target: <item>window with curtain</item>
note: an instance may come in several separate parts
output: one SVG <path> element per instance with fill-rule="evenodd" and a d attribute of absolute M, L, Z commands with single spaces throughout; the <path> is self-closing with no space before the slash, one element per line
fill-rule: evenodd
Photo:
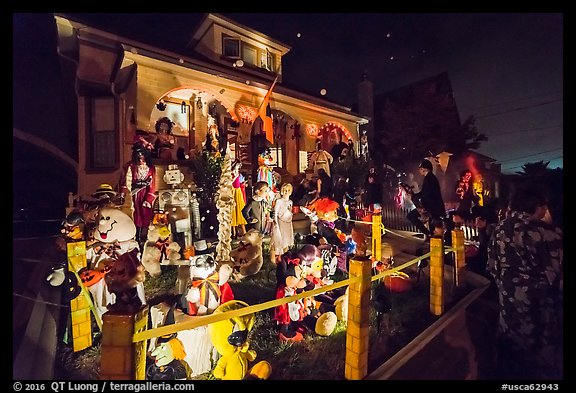
<path fill-rule="evenodd" d="M 116 120 L 115 101 L 113 97 L 96 97 L 90 99 L 90 112 L 88 128 L 88 169 L 96 171 L 101 170 L 112 170 L 118 167 L 118 142 L 116 126 Z"/>

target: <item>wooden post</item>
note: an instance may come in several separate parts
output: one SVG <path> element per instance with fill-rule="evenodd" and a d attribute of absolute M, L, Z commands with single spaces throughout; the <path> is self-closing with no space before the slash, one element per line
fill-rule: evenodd
<path fill-rule="evenodd" d="M 145 380 L 145 369 L 147 344 L 146 340 L 135 343 L 132 340 L 134 334 L 147 329 L 148 313 L 148 306 L 143 306 L 138 312 L 131 314 L 114 313 L 109 311 L 103 315 L 103 323 L 101 347 L 100 376 L 100 380 Z"/>
<path fill-rule="evenodd" d="M 382 218 L 381 214 L 372 214 L 372 244 L 371 255 L 375 261 L 382 261 L 381 238 L 382 234 L 381 229 Z"/>
<path fill-rule="evenodd" d="M 454 256 L 455 284 L 456 287 L 460 287 L 464 281 L 465 267 L 464 235 L 464 231 L 460 228 L 456 228 L 451 232 L 452 240 L 452 247 L 455 248 Z"/>
<path fill-rule="evenodd" d="M 430 312 L 434 315 L 441 316 L 444 311 L 444 246 L 442 237 L 435 237 L 430 238 Z"/>
<path fill-rule="evenodd" d="M 349 286 L 348 316 L 346 336 L 345 378 L 349 380 L 361 380 L 367 375 L 368 371 L 369 320 L 371 285 L 371 260 L 367 257 L 359 256 L 350 260 L 350 267 L 349 272 L 350 278 L 359 276 L 363 279 Z"/>

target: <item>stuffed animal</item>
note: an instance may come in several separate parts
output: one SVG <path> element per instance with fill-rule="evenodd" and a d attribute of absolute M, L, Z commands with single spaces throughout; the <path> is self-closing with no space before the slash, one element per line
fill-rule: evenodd
<path fill-rule="evenodd" d="M 248 373 L 248 363 L 256 359 L 257 354 L 250 346 L 248 338 L 255 321 L 255 315 L 252 313 L 245 315 L 231 318 L 210 324 L 208 329 L 212 343 L 221 356 L 212 372 L 215 378 L 225 380 L 241 380 L 245 378 Z M 217 314 L 240 309 L 249 306 L 245 302 L 237 300 L 233 300 L 219 306 L 213 313 Z"/>
<path fill-rule="evenodd" d="M 138 249 L 135 248 L 130 251 L 123 254 L 114 261 L 104 279 L 109 291 L 115 295 L 115 300 L 107 305 L 109 311 L 125 313 L 133 313 L 138 311 L 144 303 L 139 297 L 138 288 L 145 280 L 144 267 L 140 262 Z"/>
<path fill-rule="evenodd" d="M 141 261 L 148 273 L 153 277 L 158 277 L 161 273 L 161 264 L 164 259 L 167 259 L 173 261 L 181 259 L 180 249 L 182 249 L 178 243 L 173 241 L 172 234 L 168 225 L 160 221 L 159 221 L 149 226 L 147 238 L 142 254 Z"/>
<path fill-rule="evenodd" d="M 217 265 L 209 248 L 203 251 L 197 250 L 196 255 L 190 258 L 190 271 L 191 283 L 186 293 L 181 296 L 180 301 L 180 306 L 185 313 L 189 315 L 203 315 L 210 314 L 221 304 L 234 299 L 234 295 L 228 281 L 232 273 L 232 268 L 227 264 L 222 264 L 217 271 Z"/>
<path fill-rule="evenodd" d="M 320 256 L 318 249 L 312 245 L 306 245 L 297 251 L 288 251 L 282 255 L 276 269 L 277 288 L 276 289 L 276 298 L 278 299 L 295 295 L 304 291 L 314 289 L 315 284 L 307 279 L 306 265 L 312 265 Z M 274 317 L 279 327 L 279 336 L 282 341 L 299 341 L 303 339 L 303 334 L 307 329 L 303 322 L 308 313 L 308 302 L 302 299 L 297 300 L 278 306 L 274 309 Z"/>
<path fill-rule="evenodd" d="M 233 280 L 238 281 L 248 276 L 253 275 L 259 272 L 263 264 L 262 246 L 263 238 L 262 234 L 257 229 L 251 229 L 245 233 L 239 242 L 238 246 L 230 252 L 230 256 L 233 262 L 234 267 Z"/>

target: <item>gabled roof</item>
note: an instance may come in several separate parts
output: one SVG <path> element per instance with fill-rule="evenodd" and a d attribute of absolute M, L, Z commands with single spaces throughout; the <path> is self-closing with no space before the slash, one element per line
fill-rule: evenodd
<path fill-rule="evenodd" d="M 264 42 L 269 46 L 279 50 L 282 54 L 282 56 L 289 52 L 291 48 L 290 46 L 279 41 L 253 29 L 232 20 L 220 14 L 214 14 L 210 13 L 206 14 L 193 33 L 188 46 L 193 48 L 195 45 L 210 27 L 213 23 L 223 26 L 244 36 L 256 39 Z"/>
<path fill-rule="evenodd" d="M 103 37 L 107 40 L 114 40 L 118 42 L 127 50 L 134 49 L 147 56 L 165 61 L 177 63 L 182 59 L 191 68 L 232 80 L 244 81 L 249 77 L 252 85 L 267 89 L 270 85 L 270 80 L 247 73 L 235 67 L 227 67 L 185 47 L 191 42 L 187 38 L 195 33 L 180 32 L 179 34 L 171 30 L 170 26 L 161 26 L 154 22 L 159 14 L 130 14 L 128 18 L 127 14 L 106 14 L 90 13 L 76 14 L 56 13 L 55 16 L 70 20 L 86 27 L 80 27 L 86 30 L 86 34 L 94 34 Z M 304 92 L 278 83 L 274 89 L 278 93 L 343 113 L 363 118 L 363 116 L 352 111 L 351 108 Z M 225 23 L 236 23 L 220 15 L 212 14 L 172 14 L 181 21 L 190 19 L 190 32 L 196 32 L 206 18 L 217 18 Z M 290 47 L 259 33 L 263 37 L 271 40 L 277 45 L 283 45 L 288 51 Z M 236 24 L 240 28 L 255 32 L 255 30 Z M 151 27 L 158 27 L 154 31 Z"/>

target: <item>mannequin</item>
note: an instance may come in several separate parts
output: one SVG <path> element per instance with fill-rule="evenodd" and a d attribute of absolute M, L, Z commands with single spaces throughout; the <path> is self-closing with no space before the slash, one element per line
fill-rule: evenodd
<path fill-rule="evenodd" d="M 132 160 L 126 167 L 121 180 L 121 191 L 120 198 L 123 203 L 126 194 L 129 190 L 132 196 L 134 215 L 133 219 L 136 226 L 136 239 L 142 250 L 147 238 L 148 228 L 153 217 L 153 205 L 156 198 L 155 191 L 155 168 L 151 161 L 151 151 L 142 144 L 137 142 L 133 146 Z"/>
<path fill-rule="evenodd" d="M 270 256 L 272 261 L 275 263 L 276 255 L 281 255 L 288 251 L 289 248 L 294 245 L 294 233 L 292 221 L 293 217 L 292 209 L 293 205 L 293 202 L 290 198 L 294 187 L 289 183 L 283 183 L 280 189 L 280 197 L 275 200 L 273 220 L 273 228 L 270 243 Z"/>

